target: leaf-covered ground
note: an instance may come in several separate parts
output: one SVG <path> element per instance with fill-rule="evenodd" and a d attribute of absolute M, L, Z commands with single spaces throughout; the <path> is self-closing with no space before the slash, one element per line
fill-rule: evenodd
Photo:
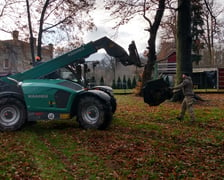
<path fill-rule="evenodd" d="M 0 133 L 0 179 L 213 179 L 224 179 L 224 94 L 201 94 L 200 96 L 207 101 L 202 102 L 198 102 L 194 105 L 197 120 L 194 124 L 190 124 L 188 115 L 183 123 L 176 120 L 180 108 L 180 103 L 165 102 L 159 106 L 151 107 L 144 103 L 142 98 L 131 95 L 116 95 L 118 105 L 113 121 L 109 129 L 104 131 L 90 130 L 86 131 L 79 128 L 75 120 L 69 121 L 55 121 L 39 122 L 33 125 L 25 126 L 22 130 L 14 132 L 6 132 Z"/>

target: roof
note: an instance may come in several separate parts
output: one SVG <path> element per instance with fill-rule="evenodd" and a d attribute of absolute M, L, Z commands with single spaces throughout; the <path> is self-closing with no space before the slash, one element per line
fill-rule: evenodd
<path fill-rule="evenodd" d="M 160 61 L 167 60 L 167 58 L 168 58 L 175 53 L 176 53 L 176 49 L 175 42 L 163 42 L 161 45 L 161 47 L 159 53 L 157 55 L 157 61 Z"/>

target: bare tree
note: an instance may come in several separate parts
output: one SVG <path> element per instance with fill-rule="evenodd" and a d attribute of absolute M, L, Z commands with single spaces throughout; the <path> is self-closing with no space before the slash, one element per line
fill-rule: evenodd
<path fill-rule="evenodd" d="M 209 60 L 209 64 L 215 64 L 214 53 L 214 43 L 215 39 L 219 39 L 219 36 L 221 32 L 222 24 L 224 22 L 219 21 L 218 18 L 223 14 L 224 10 L 224 8 L 223 7 L 218 5 L 215 0 L 204 0 L 204 8 L 203 6 L 204 12 L 204 19 L 205 25 L 204 27 L 205 33 L 203 37 L 204 42 L 208 50 Z"/>
<path fill-rule="evenodd" d="M 161 41 L 168 41 L 168 42 L 172 41 L 176 42 L 176 33 L 177 27 L 176 29 L 177 15 L 177 2 L 173 1 L 174 2 L 170 1 L 167 6 L 166 11 L 166 16 L 164 16 L 163 21 L 161 23 L 161 28 L 160 33 Z"/>
<path fill-rule="evenodd" d="M 80 42 L 82 38 L 81 37 L 83 30 L 89 30 L 94 28 L 93 19 L 89 16 L 89 11 L 94 8 L 95 0 L 72 0 L 43 0 L 39 1 L 33 0 L 28 0 L 24 1 L 18 1 L 10 6 L 15 11 L 12 15 L 2 23 L 6 24 L 5 21 L 9 20 L 15 25 L 11 27 L 22 31 L 25 39 L 30 41 L 31 47 L 34 43 L 34 37 L 37 37 L 37 48 L 38 49 L 34 50 L 34 45 L 31 49 L 32 54 L 32 58 L 34 58 L 34 53 L 41 57 L 41 48 L 44 43 L 48 44 L 53 42 L 53 44 L 69 42 L 69 46 L 73 46 L 77 45 L 77 42 Z M 7 25 L 2 28 L 12 31 Z M 15 0 L 7 0 L 10 2 L 15 2 Z"/>
<path fill-rule="evenodd" d="M 147 59 L 148 57 L 147 63 L 144 70 L 143 77 L 143 84 L 147 81 L 151 79 L 152 77 L 153 68 L 156 61 L 156 42 L 157 34 L 165 9 L 165 3 L 169 1 L 170 0 L 160 0 L 156 1 L 152 0 L 142 0 L 138 1 L 134 0 L 110 0 L 106 1 L 106 9 L 108 9 L 112 11 L 111 15 L 116 18 L 118 22 L 115 27 L 115 28 L 120 26 L 128 22 L 132 19 L 137 15 L 141 15 L 145 20 L 149 26 L 144 30 L 148 31 L 149 35 L 149 40 L 145 39 L 148 43 L 148 50 Z"/>
<path fill-rule="evenodd" d="M 148 60 L 144 70 L 144 71 L 142 80 L 144 85 L 146 81 L 151 79 L 153 68 L 155 64 L 156 60 L 156 39 L 158 30 L 165 10 L 165 0 L 159 0 L 158 8 L 156 11 L 155 17 L 154 18 L 154 22 L 151 21 L 149 17 L 146 16 L 146 11 L 144 11 L 144 17 L 148 23 L 149 24 L 149 28 L 148 31 L 150 35 L 150 37 L 148 41 L 148 47 L 149 51 L 148 56 Z M 146 9 L 145 7 L 144 9 Z"/>
<path fill-rule="evenodd" d="M 12 10 L 12 6 L 18 2 L 15 0 L 1 0 L 0 3 L 0 16 L 2 23 L 4 18 L 10 19 L 6 17 L 8 16 L 6 15 L 12 14 L 14 10 L 13 8 Z M 4 28 L 4 24 L 3 22 L 2 24 L 3 26 L 0 27 L 0 31 L 2 31 L 8 33 L 10 32 L 8 31 L 6 31 L 8 30 Z M 11 30 L 10 33 L 12 32 Z"/>
<path fill-rule="evenodd" d="M 1 1 L 0 4 L 0 16 L 1 18 L 4 14 L 6 7 L 7 9 L 8 1 L 6 0 L 5 1 Z"/>

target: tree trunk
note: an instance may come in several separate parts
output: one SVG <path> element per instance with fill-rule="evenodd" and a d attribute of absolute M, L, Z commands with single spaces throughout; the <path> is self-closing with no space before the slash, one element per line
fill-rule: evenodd
<path fill-rule="evenodd" d="M 30 46 L 32 61 L 32 65 L 36 64 L 35 63 L 35 49 L 34 49 L 35 47 L 33 33 L 31 20 L 30 9 L 29 0 L 26 0 L 27 12 L 28 22 L 29 28 L 30 38 L 29 42 L 30 40 Z"/>
<path fill-rule="evenodd" d="M 176 84 L 178 84 L 181 82 L 183 73 L 187 73 L 191 74 L 192 72 L 192 63 L 191 54 L 192 46 L 191 27 L 191 1 L 189 0 L 178 0 L 178 9 L 177 28 L 177 42 L 176 47 L 177 53 L 176 51 L 177 57 L 176 56 L 177 67 L 177 71 Z"/>
<path fill-rule="evenodd" d="M 49 0 L 46 0 L 42 11 L 41 13 L 40 22 L 39 28 L 38 39 L 37 50 L 37 54 L 41 59 L 42 62 L 42 36 L 43 32 L 44 16 L 45 14 L 48 6 L 50 2 Z"/>
<path fill-rule="evenodd" d="M 152 79 L 152 75 L 154 68 L 154 66 L 156 62 L 156 53 L 155 46 L 156 48 L 155 40 L 156 42 L 155 35 L 156 37 L 155 33 L 157 32 L 150 31 L 150 38 L 148 42 L 149 49 L 148 58 L 147 64 L 145 65 L 143 75 L 142 81 L 143 85 L 147 82 L 147 81 Z"/>
<path fill-rule="evenodd" d="M 164 13 L 165 7 L 165 0 L 159 0 L 159 6 L 155 16 L 155 19 L 153 25 L 152 23 L 149 30 L 150 36 L 150 37 L 148 41 L 148 47 L 149 51 L 148 56 L 148 60 L 146 65 L 144 69 L 142 80 L 142 86 L 144 86 L 144 85 L 147 81 L 152 79 L 152 74 L 154 67 L 154 66 L 156 62 L 156 40 L 157 32 L 159 27 Z"/>
<path fill-rule="evenodd" d="M 192 46 L 191 27 L 191 1 L 189 0 L 178 0 L 178 8 L 177 27 L 177 32 L 176 51 L 176 59 L 177 67 L 176 76 L 176 80 L 175 84 L 179 84 L 182 80 L 182 74 L 185 73 L 191 74 L 192 72 L 192 63 L 191 54 Z M 175 93 L 172 99 L 174 101 L 178 101 L 182 99 L 183 98 L 183 94 L 179 91 L 178 93 Z"/>

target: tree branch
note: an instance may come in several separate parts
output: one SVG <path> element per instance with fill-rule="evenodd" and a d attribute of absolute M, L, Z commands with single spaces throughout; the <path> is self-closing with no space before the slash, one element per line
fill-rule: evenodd
<path fill-rule="evenodd" d="M 143 16 L 145 20 L 149 23 L 150 29 L 152 27 L 152 23 L 148 17 L 146 15 L 146 10 L 147 12 L 146 7 L 146 0 L 144 0 L 143 9 Z M 149 31 L 149 30 L 148 29 L 148 31 Z"/>
<path fill-rule="evenodd" d="M 208 3 L 207 0 L 204 0 L 204 2 L 208 11 L 212 18 L 213 19 L 214 19 L 216 25 L 217 23 L 216 22 L 216 18 L 213 14 L 211 8 L 210 8 Z"/>
<path fill-rule="evenodd" d="M 72 17 L 69 16 L 67 17 L 55 24 L 43 29 L 42 31 L 44 32 L 48 31 L 48 30 L 53 28 L 59 25 L 60 24 L 61 24 L 67 20 L 68 19 Z"/>

